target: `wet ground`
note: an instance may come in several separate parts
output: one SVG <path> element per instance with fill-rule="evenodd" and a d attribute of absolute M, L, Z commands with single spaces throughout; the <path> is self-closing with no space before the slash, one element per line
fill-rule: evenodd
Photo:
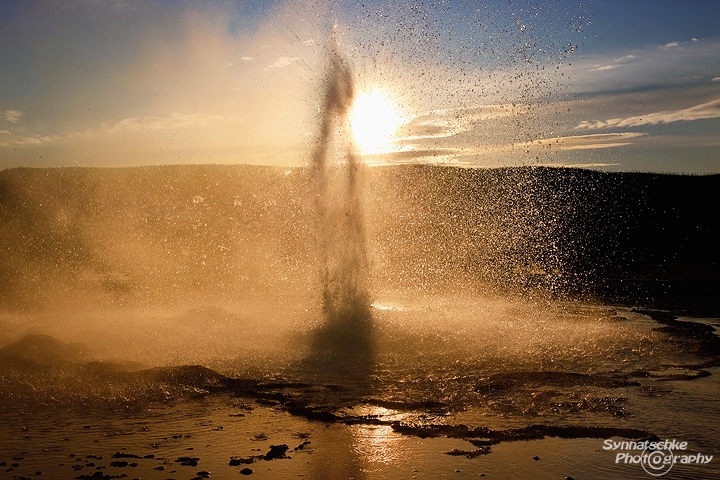
<path fill-rule="evenodd" d="M 675 439 L 689 443 L 680 454 L 720 454 L 717 401 L 720 393 L 717 319 L 678 318 L 667 312 L 572 303 L 538 305 L 516 302 L 452 300 L 401 304 L 388 299 L 374 303 L 372 348 L 362 353 L 319 347 L 313 329 L 289 325 L 273 332 L 280 344 L 296 346 L 296 353 L 280 359 L 269 356 L 200 361 L 210 366 L 145 367 L 141 364 L 94 358 L 83 346 L 45 335 L 27 335 L 1 349 L 0 478 L 230 478 L 246 474 L 256 478 L 480 478 L 651 478 L 640 463 L 616 463 L 618 451 L 604 448 L 606 440 L 631 441 Z M 716 479 L 720 472 L 718 458 L 705 462 L 696 458 L 693 464 L 676 463 L 662 478 Z M 99 342 L 90 329 L 86 339 Z M 213 310 L 219 319 L 228 312 Z"/>

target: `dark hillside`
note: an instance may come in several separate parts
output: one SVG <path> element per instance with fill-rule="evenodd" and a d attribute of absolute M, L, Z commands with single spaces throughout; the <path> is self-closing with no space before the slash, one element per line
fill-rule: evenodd
<path fill-rule="evenodd" d="M 374 288 L 501 290 L 524 294 L 595 296 L 610 301 L 716 313 L 720 299 L 720 224 L 715 193 L 720 191 L 720 176 L 686 176 L 543 168 L 513 168 L 477 170 L 424 166 L 367 168 L 364 173 L 364 206 Z M 82 301 L 112 305 L 224 299 L 283 292 L 308 292 L 318 273 L 310 178 L 308 170 L 245 166 L 167 166 L 118 169 L 13 169 L 0 172 L 0 301 L 6 308 L 39 308 Z"/>

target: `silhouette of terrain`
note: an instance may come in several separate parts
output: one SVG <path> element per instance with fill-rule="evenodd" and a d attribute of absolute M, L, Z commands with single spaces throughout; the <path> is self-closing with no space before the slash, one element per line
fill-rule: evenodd
<path fill-rule="evenodd" d="M 720 175 L 692 176 L 639 173 L 611 173 L 586 170 L 530 167 L 473 170 L 434 166 L 367 167 L 362 195 L 372 289 L 396 289 L 495 291 L 525 295 L 574 296 L 707 315 L 720 314 L 720 225 L 715 196 L 720 189 Z M 152 304 L 265 295 L 269 292 L 306 292 L 317 282 L 319 253 L 314 242 L 312 184 L 310 169 L 209 165 L 124 168 L 9 169 L 0 172 L 0 305 L 7 309 L 50 308 L 85 301 L 95 305 Z"/>

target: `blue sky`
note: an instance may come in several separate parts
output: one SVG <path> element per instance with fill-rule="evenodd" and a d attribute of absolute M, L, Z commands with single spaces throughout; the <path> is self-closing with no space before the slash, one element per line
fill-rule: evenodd
<path fill-rule="evenodd" d="M 317 109 L 326 75 L 326 54 L 331 31 L 353 70 L 358 91 L 381 88 L 393 98 L 404 118 L 391 151 L 367 158 L 368 163 L 437 163 L 474 167 L 510 165 L 573 165 L 610 170 L 708 173 L 720 172 L 720 1 L 562 1 L 331 2 L 322 0 L 173 2 L 169 1 L 85 0 L 76 2 L 6 1 L 0 5 L 0 166 L 118 166 L 190 163 L 237 163 L 303 165 L 309 160 L 319 124 Z"/>

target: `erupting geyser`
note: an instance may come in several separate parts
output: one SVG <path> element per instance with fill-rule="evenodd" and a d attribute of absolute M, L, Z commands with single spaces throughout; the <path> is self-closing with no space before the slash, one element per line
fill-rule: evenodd
<path fill-rule="evenodd" d="M 352 73 L 346 61 L 341 57 L 334 37 L 329 48 L 327 74 L 320 112 L 320 133 L 313 156 L 313 168 L 317 241 L 319 246 L 324 324 L 317 333 L 314 349 L 316 353 L 327 353 L 334 359 L 350 356 L 348 365 L 355 367 L 368 363 L 372 350 L 370 334 L 371 323 L 370 302 L 368 290 L 368 266 L 362 210 L 359 195 L 360 174 L 357 157 L 347 132 L 348 118 L 355 94 Z"/>

